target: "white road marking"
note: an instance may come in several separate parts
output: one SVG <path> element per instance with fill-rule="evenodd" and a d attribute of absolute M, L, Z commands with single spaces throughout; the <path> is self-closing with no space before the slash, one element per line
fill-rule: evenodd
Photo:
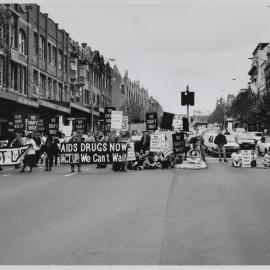
<path fill-rule="evenodd" d="M 10 174 L 6 174 L 2 176 L 4 176 L 4 177 L 12 175 Z"/>
<path fill-rule="evenodd" d="M 76 174 L 75 172 L 70 174 L 65 174 L 64 177 L 68 177 L 73 175 Z"/>
<path fill-rule="evenodd" d="M 3 173 L 5 171 L 9 171 L 15 169 L 13 168 L 6 168 L 8 169 L 3 169 Z"/>

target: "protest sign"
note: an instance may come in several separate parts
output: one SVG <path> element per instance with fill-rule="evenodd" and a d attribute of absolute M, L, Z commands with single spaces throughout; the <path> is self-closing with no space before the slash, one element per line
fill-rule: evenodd
<path fill-rule="evenodd" d="M 10 165 L 14 165 L 19 164 L 24 157 L 27 152 L 29 146 L 23 146 L 25 147 L 15 148 L 0 148 L 0 166 Z"/>
<path fill-rule="evenodd" d="M 58 117 L 53 117 L 49 119 L 48 126 L 48 131 L 49 135 L 57 135 L 58 133 L 59 120 Z"/>
<path fill-rule="evenodd" d="M 172 154 L 173 153 L 172 149 L 170 145 L 166 144 L 165 146 L 165 150 L 164 148 L 163 153 L 165 157 Z"/>
<path fill-rule="evenodd" d="M 184 133 L 182 132 L 183 133 L 173 134 L 172 133 L 173 145 L 174 154 L 178 154 L 186 152 L 185 151 L 185 142 Z"/>
<path fill-rule="evenodd" d="M 136 160 L 136 157 L 134 148 L 134 144 L 135 143 L 131 142 L 127 151 L 127 161 L 132 161 Z"/>
<path fill-rule="evenodd" d="M 151 134 L 150 147 L 150 151 L 153 152 L 162 152 L 165 148 L 165 135 L 164 133 L 162 134 Z"/>
<path fill-rule="evenodd" d="M 13 121 L 9 121 L 8 124 L 8 132 L 10 133 L 14 132 L 14 125 Z"/>
<path fill-rule="evenodd" d="M 45 120 L 40 118 L 39 117 L 38 126 L 38 131 L 41 132 L 45 132 Z"/>
<path fill-rule="evenodd" d="M 150 130 L 154 131 L 157 130 L 158 126 L 157 117 L 157 112 L 152 112 L 154 113 L 146 113 L 146 130 Z"/>
<path fill-rule="evenodd" d="M 126 157 L 127 147 L 127 143 L 115 142 L 110 143 L 102 142 L 93 143 L 81 142 L 70 142 L 66 143 L 62 143 L 60 147 L 60 164 L 73 164 L 80 163 L 85 164 L 108 163 L 116 163 L 124 161 Z"/>
<path fill-rule="evenodd" d="M 174 114 L 166 112 L 164 112 L 163 115 L 162 120 L 160 126 L 161 129 L 169 130 L 172 129 L 172 125 L 174 117 Z"/>
<path fill-rule="evenodd" d="M 121 130 L 122 126 L 122 113 L 124 112 L 120 111 L 112 111 L 111 114 L 111 129 Z"/>
<path fill-rule="evenodd" d="M 121 131 L 124 132 L 130 131 L 129 130 L 129 122 L 128 124 L 129 121 L 128 116 L 122 116 L 122 127 Z"/>
<path fill-rule="evenodd" d="M 114 107 L 105 107 L 105 124 L 107 125 L 111 125 L 111 112 L 117 108 Z"/>
<path fill-rule="evenodd" d="M 39 119 L 39 115 L 35 114 L 29 114 L 27 120 L 27 130 L 33 132 L 37 132 L 38 130 Z"/>
<path fill-rule="evenodd" d="M 17 112 L 13 114 L 14 132 L 15 131 L 21 131 L 25 130 L 25 115 L 22 113 L 17 113 Z"/>
<path fill-rule="evenodd" d="M 247 168 L 251 167 L 252 155 L 252 151 L 250 150 L 241 150 L 242 160 L 242 167 Z"/>
<path fill-rule="evenodd" d="M 84 118 L 76 118 L 74 121 L 74 130 L 80 132 L 80 133 L 84 133 L 86 128 L 86 119 Z"/>

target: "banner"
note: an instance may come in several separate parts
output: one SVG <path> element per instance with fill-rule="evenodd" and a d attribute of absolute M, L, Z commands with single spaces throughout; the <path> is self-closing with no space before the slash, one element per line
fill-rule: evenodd
<path fill-rule="evenodd" d="M 15 148 L 0 148 L 0 166 L 10 165 L 14 165 L 19 164 L 24 157 L 27 152 L 29 146 L 23 146 L 25 147 Z"/>
<path fill-rule="evenodd" d="M 250 150 L 241 150 L 240 153 L 241 151 L 242 159 L 242 167 L 249 168 L 251 167 L 252 155 L 252 151 Z"/>
<path fill-rule="evenodd" d="M 15 131 L 21 131 L 25 130 L 25 115 L 22 113 L 17 113 L 17 112 L 13 114 L 14 132 Z"/>
<path fill-rule="evenodd" d="M 186 152 L 185 151 L 185 142 L 184 133 L 183 132 L 176 134 L 172 134 L 173 144 L 173 146 L 174 154 L 178 154 Z"/>
<path fill-rule="evenodd" d="M 85 164 L 108 163 L 116 163 L 124 161 L 126 157 L 127 147 L 127 143 L 115 142 L 110 143 L 102 142 L 92 143 L 82 142 L 78 143 L 74 142 L 70 142 L 66 143 L 61 143 L 60 150 L 60 164 L 73 164 L 80 163 Z"/>
<path fill-rule="evenodd" d="M 48 126 L 48 134 L 51 135 L 57 135 L 58 133 L 59 123 L 58 119 L 59 121 L 58 117 L 53 117 L 49 119 Z"/>
<path fill-rule="evenodd" d="M 129 130 L 129 121 L 128 116 L 122 116 L 122 127 L 121 131 L 124 132 L 130 131 Z"/>
<path fill-rule="evenodd" d="M 146 130 L 150 130 L 154 131 L 158 129 L 157 113 L 158 112 L 155 112 L 151 113 L 146 113 Z"/>
<path fill-rule="evenodd" d="M 111 129 L 114 129 L 121 130 L 122 126 L 122 116 L 123 112 L 121 111 L 112 111 L 111 114 Z"/>
<path fill-rule="evenodd" d="M 33 132 L 38 132 L 39 116 L 40 115 L 34 114 L 29 114 L 27 120 L 27 130 Z"/>
<path fill-rule="evenodd" d="M 164 151 L 165 147 L 165 135 L 164 133 L 162 134 L 151 134 L 150 147 L 150 152 L 160 152 Z"/>
<path fill-rule="evenodd" d="M 86 126 L 86 118 L 76 118 L 74 121 L 74 130 L 82 134 L 85 132 Z"/>

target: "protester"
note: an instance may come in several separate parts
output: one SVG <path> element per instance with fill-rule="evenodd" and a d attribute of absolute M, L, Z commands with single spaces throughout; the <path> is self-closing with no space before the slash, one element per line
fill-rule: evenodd
<path fill-rule="evenodd" d="M 223 145 L 227 144 L 227 140 L 225 135 L 221 133 L 223 132 L 221 131 L 223 130 L 219 129 L 218 134 L 215 139 L 214 142 L 218 147 L 218 155 L 220 163 L 222 161 L 221 156 L 221 151 L 223 154 L 224 162 L 228 162 L 228 160 L 226 158 L 226 153 L 225 146 Z"/>
<path fill-rule="evenodd" d="M 266 152 L 262 160 L 263 161 L 261 161 L 265 168 L 266 167 L 270 167 L 270 149 L 268 149 L 267 154 Z"/>
<path fill-rule="evenodd" d="M 143 134 L 140 141 L 141 145 L 141 150 L 142 148 L 145 152 L 146 151 L 150 149 L 150 142 L 151 138 L 148 132 L 149 131 L 145 131 L 145 133 L 143 130 Z"/>
<path fill-rule="evenodd" d="M 37 147 L 35 142 L 33 138 L 32 139 L 32 134 L 28 134 L 26 137 L 25 145 L 29 145 L 29 147 L 24 159 L 23 166 L 22 170 L 20 172 L 24 173 L 25 171 L 26 166 L 28 165 L 30 168 L 29 172 L 31 173 L 36 161 L 36 151 Z"/>
<path fill-rule="evenodd" d="M 74 131 L 71 138 L 70 138 L 69 142 L 81 142 L 81 141 L 80 137 L 79 137 L 77 132 L 75 131 Z M 75 168 L 75 164 L 70 164 L 71 168 L 71 172 L 73 173 Z M 81 164 L 79 163 L 77 163 L 78 172 L 81 172 Z"/>
<path fill-rule="evenodd" d="M 235 167 L 241 167 L 242 163 L 242 155 L 240 151 L 240 149 L 237 149 L 239 150 L 231 155 L 232 161 L 232 166 Z"/>
<path fill-rule="evenodd" d="M 46 165 L 45 171 L 51 171 L 53 164 L 53 160 L 55 149 L 55 144 L 54 146 L 52 136 L 48 136 L 48 137 L 43 147 L 41 148 L 42 152 L 46 154 L 45 163 L 45 167 Z"/>
<path fill-rule="evenodd" d="M 257 156 L 254 150 L 252 150 L 251 157 L 251 167 L 256 167 L 257 165 L 257 160 L 256 162 Z"/>
<path fill-rule="evenodd" d="M 11 142 L 10 145 L 10 147 L 14 147 L 19 148 L 23 146 L 23 142 L 21 138 L 21 134 L 18 132 L 16 132 L 15 137 Z M 18 165 L 15 165 L 15 169 L 16 169 L 20 168 L 20 164 L 16 164 Z"/>
<path fill-rule="evenodd" d="M 60 143 L 60 142 L 58 138 L 54 138 L 52 142 L 52 147 L 53 153 L 52 151 L 55 166 L 57 166 L 58 162 L 58 158 L 60 151 L 59 147 Z"/>
<path fill-rule="evenodd" d="M 174 168 L 175 166 L 183 163 L 183 159 L 182 155 L 178 154 L 174 155 L 172 155 L 171 158 L 171 167 Z"/>
<path fill-rule="evenodd" d="M 201 154 L 197 145 L 198 144 L 194 144 L 192 149 L 187 153 L 187 158 L 186 160 L 190 163 L 195 164 L 199 164 L 201 161 Z"/>
<path fill-rule="evenodd" d="M 85 142 L 96 142 L 96 140 L 92 132 L 90 132 L 92 131 L 88 132 L 88 135 L 86 139 L 85 138 Z"/>

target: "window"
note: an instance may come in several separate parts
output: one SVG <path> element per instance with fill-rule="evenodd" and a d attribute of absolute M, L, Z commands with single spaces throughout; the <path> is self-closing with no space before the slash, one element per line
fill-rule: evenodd
<path fill-rule="evenodd" d="M 41 96 L 46 97 L 47 97 L 46 84 L 46 76 L 42 74 L 40 74 L 40 89 L 41 87 L 40 92 Z"/>
<path fill-rule="evenodd" d="M 25 55 L 26 53 L 26 38 L 25 34 L 23 30 L 20 30 L 19 33 L 19 52 Z"/>
<path fill-rule="evenodd" d="M 85 91 L 85 104 L 89 105 L 90 103 L 90 95 L 88 90 L 86 88 Z"/>
<path fill-rule="evenodd" d="M 38 94 L 39 89 L 38 88 L 39 83 L 38 82 L 38 71 L 34 70 L 33 73 L 33 92 L 34 94 Z"/>
<path fill-rule="evenodd" d="M 57 57 L 56 52 L 56 47 L 53 46 L 52 49 L 52 63 L 55 67 L 57 65 L 56 61 Z"/>
<path fill-rule="evenodd" d="M 4 28 L 3 23 L 0 23 L 0 42 L 1 44 L 5 43 L 4 40 Z"/>
<path fill-rule="evenodd" d="M 53 98 L 53 90 L 52 79 L 50 78 L 48 78 L 48 98 L 51 99 Z"/>
<path fill-rule="evenodd" d="M 63 101 L 64 100 L 63 95 L 63 85 L 60 83 L 58 83 L 59 98 L 59 101 Z"/>
<path fill-rule="evenodd" d="M 10 38 L 11 38 L 10 42 L 12 47 L 16 47 L 15 44 L 16 46 L 15 33 L 15 26 L 12 26 L 11 29 L 11 34 Z"/>
<path fill-rule="evenodd" d="M 4 61 L 3 57 L 0 57 L 0 84 L 2 87 L 3 83 L 3 71 L 4 73 L 3 66 Z"/>
<path fill-rule="evenodd" d="M 48 60 L 51 65 L 52 62 L 52 46 L 49 42 L 48 44 Z"/>
<path fill-rule="evenodd" d="M 17 90 L 17 65 L 13 63 L 11 63 L 11 89 L 16 90 Z"/>
<path fill-rule="evenodd" d="M 58 100 L 57 89 L 57 82 L 55 81 L 53 81 L 53 98 L 55 101 Z"/>
<path fill-rule="evenodd" d="M 94 92 L 93 94 L 93 104 L 97 103 L 96 102 L 96 96 Z"/>
<path fill-rule="evenodd" d="M 58 53 L 58 69 L 61 70 L 62 70 L 63 62 L 63 54 L 61 50 L 59 48 Z"/>
<path fill-rule="evenodd" d="M 101 104 L 100 103 L 100 97 L 101 96 L 97 95 L 97 105 Z"/>
<path fill-rule="evenodd" d="M 38 42 L 38 35 L 35 31 L 34 33 L 34 40 L 33 41 L 34 45 L 33 43 L 34 47 L 34 53 L 37 54 L 38 54 L 38 47 L 39 49 Z"/>
<path fill-rule="evenodd" d="M 45 38 L 42 36 L 40 36 L 40 57 L 45 60 L 46 60 L 45 49 Z"/>
<path fill-rule="evenodd" d="M 86 76 L 88 83 L 90 80 L 90 74 L 88 70 L 86 70 Z"/>
<path fill-rule="evenodd" d="M 20 88 L 20 91 L 22 94 L 26 94 L 26 68 L 25 66 L 21 66 L 20 70 L 21 72 Z"/>
<path fill-rule="evenodd" d="M 124 85 L 121 85 L 121 95 L 125 95 L 125 92 Z"/>
<path fill-rule="evenodd" d="M 67 55 L 64 55 L 64 72 L 67 73 L 68 67 L 68 62 Z"/>

